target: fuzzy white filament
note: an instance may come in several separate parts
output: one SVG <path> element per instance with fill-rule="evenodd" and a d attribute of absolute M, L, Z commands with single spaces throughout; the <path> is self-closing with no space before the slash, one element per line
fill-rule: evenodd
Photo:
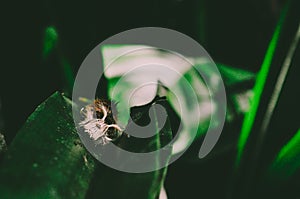
<path fill-rule="evenodd" d="M 121 133 L 121 128 L 116 124 L 106 124 L 105 120 L 108 114 L 107 107 L 100 105 L 99 107 L 103 113 L 103 117 L 101 118 L 97 118 L 96 116 L 95 107 L 91 105 L 89 105 L 81 109 L 81 114 L 82 114 L 84 118 L 85 119 L 78 124 L 85 129 L 83 130 L 88 133 L 91 139 L 95 141 L 100 141 L 101 144 L 106 144 L 115 139 L 109 138 L 107 135 L 107 131 L 111 128 L 115 128 L 119 134 L 120 131 Z"/>

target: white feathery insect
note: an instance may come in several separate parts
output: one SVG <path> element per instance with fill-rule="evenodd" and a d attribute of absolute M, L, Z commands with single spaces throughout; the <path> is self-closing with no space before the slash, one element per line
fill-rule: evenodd
<path fill-rule="evenodd" d="M 100 144 L 104 145 L 112 141 L 114 141 L 122 135 L 122 129 L 116 124 L 115 119 L 112 114 L 112 110 L 109 101 L 104 100 L 96 99 L 93 104 L 88 105 L 82 108 L 81 111 L 81 115 L 83 116 L 83 120 L 79 123 L 79 126 L 83 127 L 84 131 L 87 132 L 92 140 L 96 141 L 96 144 Z"/>

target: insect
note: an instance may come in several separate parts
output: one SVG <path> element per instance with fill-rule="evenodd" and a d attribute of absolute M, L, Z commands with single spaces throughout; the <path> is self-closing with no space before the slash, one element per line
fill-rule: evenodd
<path fill-rule="evenodd" d="M 79 124 L 84 130 L 84 132 L 88 133 L 91 139 L 97 142 L 95 143 L 104 145 L 119 138 L 122 134 L 122 129 L 116 124 L 116 120 L 112 113 L 112 108 L 110 104 L 112 104 L 109 100 L 96 99 L 93 103 L 86 106 L 82 108 L 80 112 L 83 118 L 83 119 Z"/>

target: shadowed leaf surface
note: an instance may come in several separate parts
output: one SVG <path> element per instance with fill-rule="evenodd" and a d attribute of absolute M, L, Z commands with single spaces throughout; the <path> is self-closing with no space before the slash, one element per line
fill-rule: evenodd
<path fill-rule="evenodd" d="M 0 188 L 1 198 L 83 198 L 88 187 L 91 176 L 94 169 L 94 162 L 86 151 L 80 144 L 79 138 L 74 127 L 71 111 L 71 106 L 60 93 L 55 93 L 37 108 L 34 113 L 30 116 L 9 147 L 8 151 L 5 155 L 1 166 L 0 175 Z"/>
<path fill-rule="evenodd" d="M 89 190 L 87 198 L 119 198 L 122 196 L 126 198 L 156 198 L 161 188 L 166 172 L 166 168 L 159 170 L 143 174 L 132 174 L 120 172 L 103 165 L 95 160 L 86 150 L 81 143 L 73 122 L 72 111 L 72 106 L 69 100 L 57 92 L 40 105 L 28 119 L 11 144 L 3 159 L 0 172 L 0 188 L 1 198 L 85 198 L 88 190 Z M 116 143 L 123 148 L 140 152 L 156 150 L 167 143 L 172 136 L 168 121 L 160 133 L 146 140 L 140 141 L 131 137 L 124 136 Z M 147 121 L 144 112 L 148 110 L 149 106 L 139 108 L 135 108 L 132 112 L 133 118 L 137 118 L 135 122 L 142 123 Z M 92 185 L 89 185 L 93 175 Z M 171 154 L 171 148 L 168 153 Z M 96 166 L 98 168 L 95 173 Z"/>
<path fill-rule="evenodd" d="M 121 198 L 142 199 L 157 199 L 164 181 L 167 170 L 167 167 L 155 171 L 144 173 L 128 173 L 115 170 L 101 164 L 98 164 L 89 192 L 86 198 L 106 198 L 117 199 Z M 139 139 L 132 136 L 128 137 L 123 134 L 122 138 L 115 144 L 128 151 L 144 153 L 157 150 L 167 145 L 172 140 L 172 133 L 168 118 L 161 131 L 157 132 L 156 125 L 151 126 L 152 123 L 160 122 L 157 115 L 154 116 L 154 122 L 150 123 L 150 128 L 157 133 L 153 137 Z M 150 122 L 148 112 L 151 114 L 151 110 L 148 109 L 155 103 L 159 104 L 165 107 L 168 112 L 171 111 L 165 99 L 157 99 L 152 102 L 144 106 L 131 108 L 131 116 L 136 124 L 142 126 L 146 125 Z M 159 155 L 150 163 L 154 165 L 159 163 L 157 161 L 162 161 L 166 166 L 173 149 L 169 147 L 163 152 L 169 156 L 165 159 Z M 123 166 L 129 165 L 131 160 L 138 163 L 136 164 L 143 164 L 143 162 L 138 162 L 138 160 L 133 159 L 123 162 Z M 130 132 L 132 129 L 129 124 L 125 132 Z M 116 157 L 118 158 L 118 152 L 115 153 Z"/>

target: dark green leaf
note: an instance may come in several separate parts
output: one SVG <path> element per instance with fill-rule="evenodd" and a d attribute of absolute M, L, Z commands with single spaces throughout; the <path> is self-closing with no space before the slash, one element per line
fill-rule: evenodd
<path fill-rule="evenodd" d="M 86 198 L 104 198 L 117 199 L 121 198 L 142 199 L 157 199 L 164 181 L 167 170 L 167 167 L 152 172 L 136 174 L 134 173 L 126 173 L 109 168 L 101 164 L 99 164 L 88 194 Z M 140 139 L 124 135 L 117 144 L 120 147 L 129 151 L 138 152 L 148 152 L 157 150 L 166 145 L 172 138 L 169 121 L 167 121 L 163 128 L 153 136 L 149 138 Z M 144 125 L 149 122 L 148 113 L 150 107 L 154 102 L 141 107 L 135 107 L 131 109 L 131 116 L 137 125 Z M 159 103 L 165 107 L 169 106 L 163 98 L 159 100 L 155 100 L 155 103 Z M 162 158 L 158 156 L 156 160 L 152 163 L 155 164 Z M 172 152 L 172 148 L 169 148 L 168 153 L 170 158 Z M 152 126 L 153 131 L 157 131 L 155 126 Z M 127 131 L 130 131 L 130 127 L 128 127 Z M 124 165 L 128 164 L 126 161 Z"/>
<path fill-rule="evenodd" d="M 0 188 L 1 198 L 83 198 L 88 188 L 90 179 L 94 169 L 94 162 L 91 157 L 82 146 L 74 126 L 71 111 L 71 106 L 61 94 L 55 93 L 37 108 L 34 113 L 30 116 L 9 147 L 8 151 L 5 155 L 0 170 Z"/>
<path fill-rule="evenodd" d="M 8 151 L 4 157 L 0 169 L 0 188 L 1 198 L 85 198 L 88 190 L 87 198 L 149 198 L 153 199 L 158 196 L 166 174 L 166 168 L 159 170 L 142 174 L 133 174 L 120 172 L 98 163 L 86 150 L 81 143 L 73 122 L 72 111 L 72 106 L 69 100 L 59 93 L 55 93 L 37 108 L 34 113 L 30 116 L 9 147 Z M 148 139 L 138 139 L 124 135 L 116 144 L 124 149 L 140 152 L 151 151 L 156 150 L 165 145 L 170 141 L 172 136 L 168 121 L 163 129 L 153 137 Z M 132 117 L 135 118 L 135 122 L 142 124 L 146 121 L 150 105 L 132 109 Z M 156 102 L 166 106 L 165 100 L 159 100 Z M 171 147 L 167 154 L 171 155 Z M 93 175 L 94 176 L 91 186 L 90 183 Z M 95 174 L 96 165 L 98 169 Z M 157 157 L 157 162 L 161 157 Z"/>

